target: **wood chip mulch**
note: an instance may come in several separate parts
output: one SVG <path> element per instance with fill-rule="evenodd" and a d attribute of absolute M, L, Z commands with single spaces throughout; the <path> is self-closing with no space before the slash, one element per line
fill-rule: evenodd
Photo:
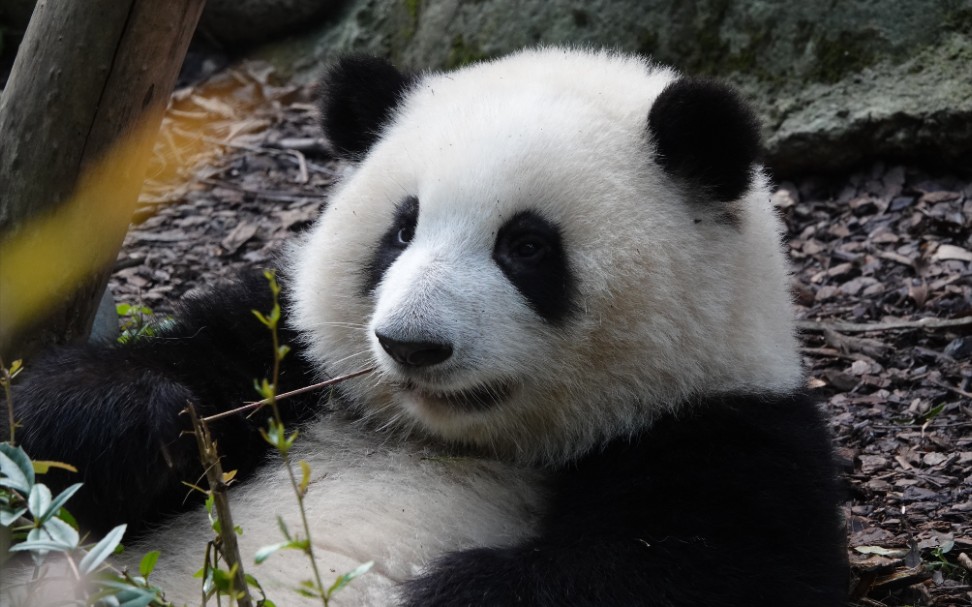
<path fill-rule="evenodd" d="M 793 292 L 798 306 L 809 382 L 830 415 L 849 490 L 846 509 L 854 604 L 878 606 L 925 605 L 939 607 L 972 604 L 972 180 L 904 167 L 877 165 L 839 178 L 808 178 L 782 183 L 773 198 L 789 227 L 788 246 L 794 267 Z M 242 265 L 272 265 L 276 252 L 313 220 L 327 200 L 328 187 L 348 168 L 330 158 L 318 136 L 310 89 L 276 81 L 271 67 L 246 62 L 176 94 L 160 136 L 153 172 L 165 178 L 150 179 L 141 197 L 138 216 L 119 257 L 111 287 L 117 302 L 142 304 L 165 316 L 172 302 L 193 289 L 211 284 Z"/>

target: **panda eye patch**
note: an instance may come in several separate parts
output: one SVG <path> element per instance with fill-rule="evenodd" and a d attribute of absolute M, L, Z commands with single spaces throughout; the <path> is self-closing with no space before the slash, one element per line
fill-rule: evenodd
<path fill-rule="evenodd" d="M 364 268 L 365 282 L 361 293 L 366 294 L 373 292 L 388 269 L 401 253 L 407 248 L 414 237 L 419 211 L 419 200 L 414 196 L 409 196 L 402 200 L 396 207 L 391 223 L 375 247 L 375 252 L 369 264 Z"/>
<path fill-rule="evenodd" d="M 519 213 L 506 222 L 498 232 L 493 254 L 494 261 L 537 314 L 553 324 L 561 321 L 571 309 L 574 280 L 568 264 L 560 232 L 557 226 L 535 212 L 528 211 Z"/>

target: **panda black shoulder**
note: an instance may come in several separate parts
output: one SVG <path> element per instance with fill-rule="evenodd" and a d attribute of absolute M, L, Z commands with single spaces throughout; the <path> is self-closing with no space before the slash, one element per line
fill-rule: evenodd
<path fill-rule="evenodd" d="M 645 597 L 665 596 L 670 605 L 698 604 L 718 595 L 723 605 L 768 605 L 785 596 L 793 607 L 844 604 L 847 566 L 841 549 L 843 530 L 835 514 L 841 501 L 826 424 L 815 403 L 804 393 L 784 394 L 740 394 L 706 398 L 679 413 L 666 415 L 641 435 L 616 440 L 558 471 L 551 485 L 551 501 L 545 517 L 544 540 L 532 550 L 508 551 L 484 548 L 446 556 L 433 569 L 437 577 L 420 577 L 406 583 L 407 606 L 434 605 L 447 585 L 449 604 L 475 604 L 487 597 L 494 604 L 514 604 L 519 596 L 571 596 L 575 606 L 644 604 Z M 477 572 L 503 570 L 508 589 L 484 595 L 484 586 L 476 583 Z M 757 582 L 745 575 L 707 575 L 728 568 L 734 571 L 760 571 L 764 574 Z M 790 561 L 780 558 L 780 549 L 799 546 L 802 558 Z M 551 607 L 560 604 L 553 600 L 534 604 Z M 604 568 L 590 567 L 593 562 L 606 563 Z M 804 589 L 798 596 L 791 590 L 796 587 Z"/>

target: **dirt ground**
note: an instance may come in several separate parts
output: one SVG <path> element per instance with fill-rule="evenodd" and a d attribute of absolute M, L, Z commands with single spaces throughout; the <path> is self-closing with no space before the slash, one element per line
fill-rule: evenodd
<path fill-rule="evenodd" d="M 850 598 L 859 605 L 972 605 L 972 183 L 969 179 L 881 163 L 837 178 L 809 177 L 781 184 L 773 199 L 788 225 L 787 245 L 794 265 L 793 290 L 798 307 L 809 383 L 830 416 L 848 491 L 846 510 L 850 559 L 855 579 Z M 177 166 L 178 179 L 149 182 L 141 198 L 137 221 L 118 260 L 111 288 L 118 303 L 141 304 L 164 316 L 172 301 L 246 264 L 269 265 L 284 243 L 309 224 L 327 201 L 329 187 L 348 168 L 330 158 L 317 134 L 311 90 L 276 81 L 271 67 L 247 62 L 178 93 L 166 120 L 152 171 Z"/>

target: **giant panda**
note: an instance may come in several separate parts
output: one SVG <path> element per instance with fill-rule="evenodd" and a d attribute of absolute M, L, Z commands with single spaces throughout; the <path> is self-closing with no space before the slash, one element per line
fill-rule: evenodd
<path fill-rule="evenodd" d="M 320 90 L 322 127 L 335 152 L 355 164 L 314 227 L 288 250 L 283 275 L 286 326 L 281 337 L 296 348 L 285 360 L 280 390 L 376 367 L 322 395 L 282 405 L 302 435 L 293 459 L 306 459 L 313 472 L 306 502 L 320 569 L 331 577 L 373 560 L 373 569 L 337 594 L 333 604 L 423 607 L 506 606 L 835 606 L 845 604 L 847 585 L 838 489 L 825 420 L 804 390 L 778 222 L 760 165 L 758 128 L 751 112 L 730 88 L 615 52 L 544 47 L 442 73 L 403 74 L 383 60 L 351 56 L 329 67 Z M 200 507 L 175 515 L 200 470 L 181 410 L 191 401 L 207 414 L 252 400 L 252 379 L 269 375 L 270 334 L 250 313 L 273 305 L 263 277 L 243 275 L 240 280 L 184 302 L 182 314 L 159 335 L 122 346 L 75 345 L 31 362 L 15 393 L 20 439 L 33 456 L 74 462 L 87 486 L 73 504 L 81 524 L 97 532 L 127 521 L 145 546 L 163 551 L 152 579 L 175 604 L 199 602 L 197 572 L 210 524 Z M 227 468 L 241 471 L 230 496 L 244 556 L 281 539 L 276 516 L 299 529 L 287 476 L 274 460 L 263 466 L 262 420 L 239 417 L 211 424 Z M 250 568 L 278 605 L 318 605 L 291 590 L 310 573 L 304 556 L 291 550 Z"/>

